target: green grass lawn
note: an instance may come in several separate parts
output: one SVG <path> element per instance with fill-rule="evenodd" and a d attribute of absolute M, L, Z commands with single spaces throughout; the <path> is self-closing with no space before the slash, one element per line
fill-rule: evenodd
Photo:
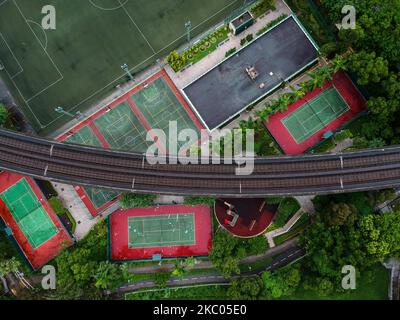
<path fill-rule="evenodd" d="M 83 111 L 101 98 L 111 93 L 115 86 L 124 82 L 126 77 L 120 66 L 125 62 L 135 72 L 143 69 L 186 41 L 185 22 L 190 19 L 193 27 L 192 36 L 197 35 L 222 20 L 243 4 L 242 0 L 207 0 L 203 1 L 181 0 L 141 0 L 129 1 L 123 6 L 117 6 L 115 0 L 99 0 L 83 1 L 79 0 L 53 1 L 56 5 L 57 20 L 56 29 L 44 31 L 39 23 L 43 20 L 42 7 L 50 3 L 44 0 L 34 1 L 2 1 L 0 13 L 0 59 L 6 70 L 1 72 L 0 76 L 4 79 L 27 117 L 38 132 L 45 135 L 70 119 L 54 112 L 54 108 L 61 105 L 72 112 Z"/>
<path fill-rule="evenodd" d="M 344 300 L 384 300 L 388 299 L 389 277 L 389 271 L 381 265 L 375 265 L 372 269 L 375 276 L 374 280 L 370 282 L 361 275 L 357 282 L 357 289 L 342 293 L 335 293 L 330 296 L 326 297 L 322 297 L 314 292 L 309 290 L 305 290 L 300 287 L 294 295 L 286 298 L 286 299 L 297 300 Z"/>
<path fill-rule="evenodd" d="M 195 287 L 183 287 L 160 289 L 154 289 L 154 291 L 142 291 L 140 292 L 127 294 L 125 297 L 126 300 L 177 300 L 181 299 L 190 300 L 213 300 L 226 299 L 227 285 L 200 285 Z"/>

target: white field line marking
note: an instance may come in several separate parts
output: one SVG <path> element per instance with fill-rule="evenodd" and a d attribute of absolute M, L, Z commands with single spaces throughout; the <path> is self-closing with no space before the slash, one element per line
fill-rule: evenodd
<path fill-rule="evenodd" d="M 96 91 L 80 102 L 73 106 L 68 110 L 69 112 L 73 111 L 79 107 L 84 103 L 89 100 L 93 97 L 106 89 L 114 83 L 119 80 L 125 77 L 125 73 L 110 82 L 103 87 Z M 150 56 L 130 69 L 133 70 L 139 67 L 170 46 L 182 38 L 186 36 L 186 32 L 162 48 L 154 54 Z M 236 3 L 239 0 L 235 0 L 215 13 L 192 28 L 193 31 L 198 28 L 225 10 L 229 7 Z M 42 128 L 46 128 L 57 121 L 63 117 L 59 116 L 45 125 L 43 125 L 33 112 L 29 104 L 25 101 L 32 114 L 33 114 L 38 123 L 44 127 Z M 18 88 L 17 88 L 21 96 L 24 97 Z M 202 121 L 204 125 L 204 120 L 202 120 Z M 196 114 L 198 112 L 195 110 Z M 4 0 L 7 1 L 9 0 Z"/>
<path fill-rule="evenodd" d="M 139 27 L 133 19 L 131 15 L 129 13 L 125 7 L 121 2 L 122 1 L 118 0 L 118 4 L 119 2 L 122 8 L 129 18 L 141 35 L 153 52 L 155 55 L 156 53 L 156 52 L 152 45 L 150 43 L 147 38 Z"/>
<path fill-rule="evenodd" d="M 31 20 L 27 20 L 27 22 L 32 23 L 38 26 L 40 26 L 38 27 L 42 30 L 45 37 L 45 42 L 44 49 L 47 50 L 48 40 L 48 39 L 47 35 L 45 31 L 41 25 L 35 21 Z"/>
<path fill-rule="evenodd" d="M 18 75 L 24 71 L 24 70 L 19 61 L 14 54 L 10 47 L 8 43 L 1 32 L 0 31 L 0 36 L 4 42 L 11 53 L 14 59 L 17 63 L 20 69 L 17 73 L 11 76 L 11 75 L 7 70 L 6 66 L 4 64 L 4 67 L 7 73 L 11 79 L 15 78 Z"/>

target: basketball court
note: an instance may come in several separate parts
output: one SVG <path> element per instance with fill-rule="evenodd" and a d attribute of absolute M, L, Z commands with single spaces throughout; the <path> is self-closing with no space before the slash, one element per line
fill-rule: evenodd
<path fill-rule="evenodd" d="M 151 259 L 156 260 L 167 258 L 195 256 L 205 256 L 209 253 L 212 243 L 212 225 L 210 207 L 203 205 L 192 206 L 186 205 L 176 205 L 174 206 L 164 206 L 149 208 L 143 208 L 124 210 L 118 210 L 109 217 L 109 233 L 110 259 L 118 261 Z"/>
<path fill-rule="evenodd" d="M 172 1 L 160 0 L 79 0 L 55 1 L 37 0 L 33 1 L 11 0 L 0 0 L 0 62 L 4 67 L 0 75 L 6 82 L 18 104 L 35 129 L 45 135 L 69 121 L 70 118 L 54 111 L 54 107 L 62 103 L 66 111 L 73 113 L 79 110 L 83 112 L 95 103 L 115 91 L 115 87 L 126 82 L 126 75 L 120 66 L 126 63 L 132 73 L 136 73 L 150 66 L 176 48 L 186 43 L 186 34 L 185 23 L 190 19 L 192 26 L 191 32 L 194 37 L 204 32 L 221 21 L 244 4 L 241 0 Z M 41 22 L 45 16 L 42 12 L 43 6 L 54 4 L 57 16 L 55 30 L 45 30 Z"/>
<path fill-rule="evenodd" d="M 145 153 L 150 145 L 155 142 L 146 140 L 147 133 L 152 129 L 162 129 L 168 138 L 169 132 L 169 121 L 176 121 L 178 130 L 191 129 L 198 132 L 204 128 L 166 72 L 162 70 L 139 84 L 117 99 L 77 125 L 56 139 L 70 143 L 140 153 Z M 115 191 L 96 188 L 76 186 L 75 189 L 92 215 L 96 216 L 114 203 L 117 199 L 119 194 Z M 157 141 L 158 148 L 163 152 L 168 151 L 168 146 Z M 184 143 L 178 143 L 178 149 Z"/>

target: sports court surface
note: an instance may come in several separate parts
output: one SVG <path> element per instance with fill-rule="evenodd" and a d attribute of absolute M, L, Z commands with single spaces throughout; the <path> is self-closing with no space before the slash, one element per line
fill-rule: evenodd
<path fill-rule="evenodd" d="M 318 48 L 294 16 L 290 16 L 243 48 L 185 87 L 183 91 L 205 126 L 212 131 L 233 118 L 247 107 L 278 87 L 282 82 L 294 76 L 318 59 Z M 259 74 L 253 81 L 245 70 L 249 67 L 254 67 Z"/>
<path fill-rule="evenodd" d="M 64 247 L 72 244 L 70 237 L 58 218 L 49 205 L 47 201 L 36 184 L 32 179 L 9 173 L 0 173 L 0 216 L 6 224 L 12 231 L 13 236 L 17 242 L 20 248 L 34 269 L 38 268 L 50 260 Z"/>
<path fill-rule="evenodd" d="M 333 76 L 333 80 L 326 83 L 322 88 L 318 88 L 289 106 L 288 110 L 283 113 L 278 113 L 270 117 L 269 122 L 265 125 L 286 154 L 299 154 L 303 153 L 315 145 L 323 139 L 324 134 L 330 131 L 333 132 L 339 129 L 352 119 L 365 110 L 365 99 L 352 82 L 345 72 L 338 72 Z"/>
<path fill-rule="evenodd" d="M 109 219 L 109 236 L 110 258 L 117 261 L 145 259 L 153 259 L 155 255 L 161 255 L 161 258 L 167 258 L 193 256 L 207 256 L 211 248 L 212 238 L 212 227 L 210 210 L 208 206 L 200 205 L 196 206 L 182 205 L 174 206 L 161 206 L 161 207 L 120 210 L 112 214 Z"/>
<path fill-rule="evenodd" d="M 178 130 L 191 128 L 198 133 L 203 127 L 177 88 L 163 69 L 105 107 L 58 138 L 58 140 L 71 143 L 133 152 L 144 153 L 153 142 L 147 141 L 146 137 L 149 130 L 154 129 L 163 129 L 168 138 L 170 121 L 176 121 Z M 75 189 L 93 216 L 97 215 L 117 200 L 119 194 L 114 191 L 78 186 Z M 168 152 L 168 146 L 157 141 L 158 148 L 163 152 Z"/>
<path fill-rule="evenodd" d="M 0 75 L 5 80 L 35 128 L 45 134 L 58 127 L 69 119 L 54 112 L 54 108 L 60 104 L 69 111 L 84 111 L 90 104 L 111 93 L 115 86 L 124 82 L 126 76 L 120 66 L 126 62 L 134 73 L 142 70 L 186 42 L 185 22 L 192 21 L 192 35 L 196 36 L 230 15 L 243 4 L 243 0 L 206 0 L 202 1 L 184 0 L 77 0 L 59 1 L 37 0 L 0 0 L 0 62 L 5 68 Z M 44 5 L 54 5 L 56 10 L 56 30 L 43 30 L 41 23 L 44 16 L 41 12 Z"/>
<path fill-rule="evenodd" d="M 195 245 L 194 215 L 191 213 L 186 214 L 175 214 L 160 216 L 129 217 L 128 222 L 129 244 L 130 248 L 163 247 L 164 246 L 191 245 Z"/>

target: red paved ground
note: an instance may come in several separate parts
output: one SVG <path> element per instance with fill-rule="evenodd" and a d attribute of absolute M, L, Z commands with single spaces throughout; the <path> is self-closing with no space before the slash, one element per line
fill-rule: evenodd
<path fill-rule="evenodd" d="M 159 78 L 163 77 L 196 126 L 200 129 L 204 129 L 204 127 L 196 116 L 193 111 L 164 69 L 159 72 L 151 76 L 138 85 L 97 112 L 57 138 L 58 141 L 63 141 L 76 132 L 88 125 L 90 126 L 96 136 L 102 144 L 103 148 L 110 149 L 109 145 L 95 125 L 93 121 L 108 111 L 108 109 L 111 109 L 126 101 L 129 105 L 138 119 L 146 130 L 151 130 L 152 128 L 146 119 L 131 99 L 132 95 L 141 90 L 143 90 L 145 85 L 150 84 Z M 97 209 L 96 208 L 82 187 L 75 187 L 79 195 L 94 218 L 114 203 L 117 199 L 110 202 Z M 161 152 L 166 150 L 165 146 L 159 145 Z"/>
<path fill-rule="evenodd" d="M 233 198 L 231 199 L 217 199 L 215 206 L 215 214 L 218 221 L 221 226 L 234 235 L 238 237 L 247 238 L 254 237 L 263 233 L 271 223 L 274 216 L 277 210 L 278 205 L 270 205 L 266 204 L 262 206 L 266 199 L 245 199 Z M 227 202 L 235 207 L 234 211 L 239 215 L 237 222 L 233 227 L 227 223 L 233 219 L 227 213 L 228 206 L 223 203 Z M 251 226 L 254 220 L 256 221 L 252 229 Z"/>
<path fill-rule="evenodd" d="M 270 117 L 269 122 L 265 125 L 286 154 L 301 154 L 315 145 L 323 139 L 323 134 L 329 131 L 333 132 L 338 129 L 365 110 L 366 100 L 358 90 L 345 72 L 340 71 L 333 76 L 333 80 L 326 83 L 322 89 L 318 88 L 305 96 L 305 99 L 301 99 L 289 106 L 288 110 L 283 113 L 278 113 Z M 309 101 L 317 96 L 333 85 L 334 85 L 350 107 L 350 110 L 334 120 L 329 124 L 303 142 L 298 144 L 286 128 L 281 120 L 306 103 L 305 100 Z"/>
<path fill-rule="evenodd" d="M 35 270 L 39 268 L 51 260 L 65 247 L 72 245 L 72 240 L 57 216 L 48 203 L 45 197 L 33 179 L 15 174 L 4 172 L 0 174 L 0 192 L 2 192 L 10 187 L 22 179 L 25 178 L 40 201 L 51 219 L 54 223 L 58 230 L 57 234 L 36 249 L 32 248 L 27 239 L 2 200 L 0 198 L 0 216 L 6 224 L 12 231 L 14 237 L 25 256 Z"/>
<path fill-rule="evenodd" d="M 209 207 L 204 205 L 191 206 L 187 205 L 178 205 L 174 206 L 163 206 L 159 207 L 122 210 L 117 211 L 109 217 L 110 229 L 109 233 L 110 239 L 110 258 L 117 261 L 145 259 L 151 259 L 154 254 L 161 254 L 163 258 L 185 257 L 192 256 L 207 256 L 212 246 L 212 228 L 211 215 Z M 191 246 L 177 246 L 165 247 L 143 248 L 128 248 L 128 218 L 134 216 L 156 216 L 172 214 L 186 214 L 188 213 L 194 213 L 195 225 L 195 232 L 196 244 Z"/>

